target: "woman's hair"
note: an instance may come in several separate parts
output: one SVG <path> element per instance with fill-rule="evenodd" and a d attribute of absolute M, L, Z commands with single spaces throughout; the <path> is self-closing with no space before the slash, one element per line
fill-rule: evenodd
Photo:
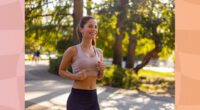
<path fill-rule="evenodd" d="M 79 36 L 79 40 L 81 43 L 82 40 L 82 36 L 83 38 L 81 31 L 80 33 L 80 28 L 84 28 L 84 25 L 91 19 L 96 19 L 94 17 L 90 16 L 85 16 L 84 18 L 83 16 L 79 23 L 79 25 L 78 25 L 76 30 L 77 34 Z M 93 46 L 96 45 L 96 42 L 94 38 L 92 41 L 92 44 Z"/>

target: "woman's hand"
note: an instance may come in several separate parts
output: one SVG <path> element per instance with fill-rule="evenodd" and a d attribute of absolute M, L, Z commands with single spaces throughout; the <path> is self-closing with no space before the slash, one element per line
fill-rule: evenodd
<path fill-rule="evenodd" d="M 105 67 L 104 62 L 102 61 L 98 61 L 98 68 L 100 72 L 103 72 Z"/>
<path fill-rule="evenodd" d="M 98 61 L 98 70 L 99 70 L 97 79 L 99 80 L 103 79 L 103 75 L 105 66 L 103 61 Z"/>
<path fill-rule="evenodd" d="M 75 74 L 76 76 L 76 80 L 83 80 L 87 78 L 86 70 L 82 70 Z"/>

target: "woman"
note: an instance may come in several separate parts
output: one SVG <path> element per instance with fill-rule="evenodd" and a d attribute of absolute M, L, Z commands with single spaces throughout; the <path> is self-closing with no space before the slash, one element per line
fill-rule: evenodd
<path fill-rule="evenodd" d="M 62 59 L 59 70 L 59 75 L 65 78 L 69 79 L 74 80 L 73 86 L 71 90 L 71 92 L 67 101 L 67 110 L 99 110 L 99 106 L 97 97 L 96 86 L 96 80 L 101 80 L 103 77 L 104 66 L 103 59 L 103 54 L 101 50 L 97 48 L 95 48 L 95 42 L 97 35 L 98 30 L 97 28 L 97 24 L 96 20 L 92 17 L 91 16 L 87 16 L 82 18 L 77 29 L 77 33 L 78 33 L 80 39 L 80 43 L 74 46 L 69 47 L 65 52 Z M 73 74 L 68 71 L 66 71 L 67 67 L 71 64 L 72 66 Z"/>

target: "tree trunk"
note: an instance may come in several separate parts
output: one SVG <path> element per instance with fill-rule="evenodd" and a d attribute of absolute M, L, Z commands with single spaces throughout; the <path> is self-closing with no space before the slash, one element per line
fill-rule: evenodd
<path fill-rule="evenodd" d="M 150 25 L 152 27 L 150 27 L 152 31 L 152 40 L 154 40 L 155 44 L 155 48 L 144 56 L 142 63 L 138 65 L 134 68 L 134 70 L 136 73 L 137 75 L 138 73 L 138 71 L 143 68 L 147 63 L 148 65 L 148 63 L 152 57 L 157 56 L 158 54 L 162 49 L 162 44 L 161 39 L 158 33 L 157 32 L 157 27 L 161 22 L 161 20 L 159 19 L 155 19 L 157 20 L 153 20 Z"/>
<path fill-rule="evenodd" d="M 158 54 L 161 50 L 160 48 L 154 48 L 154 49 L 145 55 L 143 59 L 141 64 L 137 65 L 134 69 L 135 73 L 138 74 L 138 71 L 144 67 L 145 65 L 149 63 L 150 59 Z"/>
<path fill-rule="evenodd" d="M 121 67 L 123 55 L 122 57 L 122 43 L 123 35 L 122 34 L 120 35 L 116 35 L 116 37 L 114 45 L 114 53 L 113 60 L 113 64 L 115 64 L 120 67 Z"/>
<path fill-rule="evenodd" d="M 137 40 L 136 36 L 132 35 L 130 35 L 129 40 L 128 51 L 127 55 L 126 68 L 133 68 L 134 66 L 135 51 Z"/>
<path fill-rule="evenodd" d="M 74 7 L 73 12 L 73 43 L 74 45 L 79 43 L 79 38 L 76 32 L 76 29 L 79 23 L 81 18 L 82 18 L 83 14 L 83 0 L 74 0 L 74 5 L 73 9 Z"/>
<path fill-rule="evenodd" d="M 115 39 L 114 48 L 114 53 L 113 60 L 113 64 L 115 64 L 120 67 L 121 67 L 122 63 L 122 57 L 123 59 L 122 50 L 122 42 L 124 35 L 124 31 L 125 29 L 124 22 L 126 19 L 127 14 L 126 14 L 127 12 L 128 0 L 120 0 L 120 12 L 118 16 L 117 25 L 119 32 L 119 34 L 118 32 Z"/>

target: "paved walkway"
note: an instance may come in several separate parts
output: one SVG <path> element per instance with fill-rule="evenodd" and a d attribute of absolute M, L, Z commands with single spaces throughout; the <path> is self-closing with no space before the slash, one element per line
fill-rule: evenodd
<path fill-rule="evenodd" d="M 25 100 L 26 110 L 66 110 L 65 107 L 68 96 L 72 85 L 72 81 L 64 79 L 58 76 L 48 72 L 48 63 L 46 62 L 41 62 L 37 64 L 29 62 L 26 62 L 25 69 L 26 69 L 25 78 Z M 115 88 L 109 87 L 104 87 L 98 86 L 97 90 L 98 92 L 98 96 L 101 110 L 174 110 L 174 98 L 173 98 L 166 96 L 154 96 L 147 94 L 135 91 Z"/>

